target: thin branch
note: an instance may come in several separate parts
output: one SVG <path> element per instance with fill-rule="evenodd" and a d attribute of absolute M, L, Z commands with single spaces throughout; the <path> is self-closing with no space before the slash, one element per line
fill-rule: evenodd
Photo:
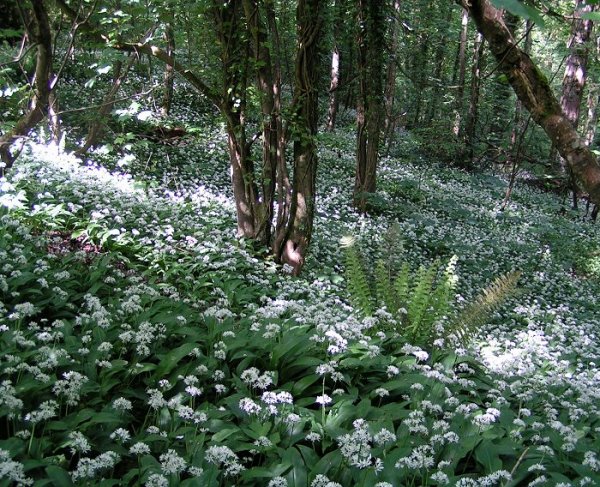
<path fill-rule="evenodd" d="M 115 104 L 120 102 L 125 101 L 138 97 L 147 95 L 151 93 L 155 90 L 159 88 L 159 86 L 154 86 L 148 90 L 144 91 L 131 95 L 117 99 L 111 102 L 107 102 L 96 105 L 87 106 L 74 109 L 64 110 L 57 113 L 56 115 L 61 115 L 67 113 L 73 113 L 86 111 L 94 109 L 98 109 L 111 104 Z"/>

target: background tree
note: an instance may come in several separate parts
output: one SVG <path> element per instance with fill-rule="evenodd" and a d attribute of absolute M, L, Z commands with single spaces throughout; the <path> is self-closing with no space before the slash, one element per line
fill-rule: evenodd
<path fill-rule="evenodd" d="M 6 169 L 10 169 L 15 161 L 10 149 L 14 141 L 21 137 L 27 136 L 33 128 L 47 116 L 52 88 L 53 55 L 52 34 L 47 10 L 43 0 L 30 0 L 31 11 L 21 3 L 17 4 L 25 23 L 24 27 L 31 46 L 35 46 L 36 52 L 35 70 L 31 84 L 31 97 L 28 108 L 20 119 L 15 123 L 14 127 L 0 137 L 0 157 Z"/>
<path fill-rule="evenodd" d="M 359 91 L 357 99 L 357 153 L 356 174 L 354 190 L 354 205 L 362 211 L 366 211 L 368 194 L 376 191 L 376 178 L 382 120 L 383 96 L 383 52 L 382 47 L 385 42 L 385 2 L 381 0 L 358 0 L 357 5 L 358 33 L 357 41 L 358 45 L 358 59 L 357 68 L 359 79 Z"/>

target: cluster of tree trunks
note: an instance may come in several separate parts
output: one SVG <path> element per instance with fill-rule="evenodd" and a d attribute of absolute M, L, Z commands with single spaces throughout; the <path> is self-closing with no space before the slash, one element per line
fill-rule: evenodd
<path fill-rule="evenodd" d="M 174 74 L 178 73 L 219 109 L 226 126 L 239 235 L 269 246 L 277 261 L 289 265 L 295 275 L 302 269 L 311 239 L 316 199 L 317 152 L 315 138 L 318 123 L 317 96 L 326 2 L 298 0 L 296 11 L 296 54 L 292 80 L 292 100 L 286 110 L 282 105 L 282 51 L 274 0 L 210 0 L 206 11 L 212 22 L 220 63 L 219 86 L 208 85 L 200 74 L 175 58 L 174 16 L 163 25 L 165 49 L 144 40 L 132 43 L 110 38 L 86 16 L 75 10 L 67 0 L 54 0 L 63 13 L 91 39 L 132 55 L 127 66 L 115 62 L 113 84 L 102 105 L 99 118 L 90 125 L 87 139 L 79 153 L 84 153 L 94 144 L 102 130 L 101 118 L 108 114 L 133 59 L 143 53 L 165 63 L 162 114 L 168 115 L 172 101 Z M 528 24 L 524 49 L 515 39 L 515 20 L 487 0 L 453 0 L 462 7 L 461 27 L 452 85 L 456 85 L 454 133 L 467 141 L 467 160 L 472 161 L 478 113 L 478 100 L 485 43 L 497 61 L 497 70 L 505 75 L 518 97 L 515 125 L 522 125 L 521 107 L 528 109 L 531 118 L 543 128 L 573 174 L 597 204 L 600 200 L 600 166 L 588 146 L 595 132 L 588 124 L 585 138 L 578 136 L 577 127 L 584 85 L 591 21 L 578 18 L 574 20 L 561 100 L 556 99 L 547 80 L 528 55 Z M 336 0 L 333 15 L 339 22 L 349 10 L 355 11 L 357 31 L 353 46 L 335 30 L 332 52 L 327 129 L 334 129 L 340 98 L 340 86 L 345 88 L 346 105 L 354 103 L 357 110 L 356 173 L 353 202 L 359 211 L 368 211 L 368 195 L 375 192 L 380 142 L 389 138 L 395 124 L 394 105 L 397 69 L 402 69 L 396 59 L 400 33 L 400 0 L 353 0 L 354 10 L 348 1 Z M 11 167 L 14 158 L 9 149 L 14 141 L 24 136 L 44 118 L 54 119 L 54 127 L 59 126 L 52 95 L 58 76 L 53 74 L 52 33 L 44 0 L 31 0 L 27 34 L 37 53 L 29 108 L 11 131 L 0 137 L 0 155 L 6 167 Z M 469 106 L 463 118 L 469 16 L 480 31 L 474 41 Z M 248 134 L 247 119 L 248 87 L 254 82 L 260 102 L 261 133 Z M 435 117 L 435 108 L 425 106 L 421 94 L 416 97 L 415 120 Z M 596 93 L 590 89 L 590 119 L 595 120 Z M 253 143 L 262 140 L 260 162 L 253 159 Z M 287 141 L 293 141 L 293 161 L 286 161 Z M 385 44 L 388 38 L 393 52 L 384 63 Z M 425 54 L 413 62 L 428 65 Z M 425 84 L 424 69 L 421 78 L 410 81 Z M 432 69 L 441 76 L 441 62 Z M 443 53 L 443 43 L 431 52 Z M 516 131 L 511 143 L 518 148 Z M 576 7 L 584 8 L 582 0 L 576 0 Z"/>

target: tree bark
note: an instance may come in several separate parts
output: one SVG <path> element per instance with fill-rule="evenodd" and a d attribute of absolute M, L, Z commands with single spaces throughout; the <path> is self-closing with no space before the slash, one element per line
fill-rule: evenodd
<path fill-rule="evenodd" d="M 572 31 L 568 47 L 570 52 L 566 62 L 565 72 L 562 87 L 562 94 L 560 102 L 562 110 L 575 129 L 577 128 L 579 122 L 580 108 L 587 75 L 587 65 L 589 49 L 588 44 L 592 28 L 592 21 L 588 19 L 580 19 L 581 13 L 590 13 L 593 7 L 586 5 L 585 0 L 576 0 L 572 27 Z"/>
<path fill-rule="evenodd" d="M 47 115 L 51 93 L 51 77 L 53 56 L 51 31 L 47 12 L 43 0 L 31 0 L 32 10 L 32 27 L 27 30 L 32 43 L 37 44 L 36 65 L 32 87 L 33 95 L 27 111 L 17 122 L 14 128 L 0 137 L 0 157 L 5 167 L 0 169 L 0 174 L 11 168 L 14 162 L 14 158 L 10 151 L 11 144 L 21 137 L 26 137 L 35 126 Z"/>
<path fill-rule="evenodd" d="M 571 34 L 567 46 L 569 50 L 562 85 L 562 92 L 560 103 L 563 112 L 576 131 L 579 123 L 580 109 L 587 75 L 588 43 L 592 28 L 592 21 L 588 19 L 581 19 L 581 14 L 590 12 L 593 7 L 587 6 L 584 0 L 575 0 L 574 11 L 574 16 L 571 28 Z M 573 207 L 577 208 L 577 186 L 574 182 L 571 172 L 563 158 L 554 156 L 553 161 L 560 174 L 566 174 L 573 193 Z"/>
<path fill-rule="evenodd" d="M 383 52 L 381 48 L 384 42 L 385 30 L 384 2 L 380 0 L 358 0 L 358 23 L 359 27 L 358 40 L 358 61 L 359 89 L 357 109 L 357 157 L 354 193 L 354 204 L 357 209 L 363 212 L 367 210 L 367 194 L 375 193 L 379 145 L 382 119 L 381 115 L 383 102 Z"/>
<path fill-rule="evenodd" d="M 468 27 L 468 22 L 469 14 L 468 10 L 464 7 L 461 18 L 461 28 L 459 40 L 459 44 L 455 66 L 455 74 L 453 77 L 453 84 L 457 84 L 456 98 L 454 103 L 455 107 L 455 118 L 453 130 L 454 135 L 458 136 L 461 131 L 463 110 L 464 106 L 464 92 L 466 73 L 466 51 Z"/>
<path fill-rule="evenodd" d="M 331 56 L 330 82 L 328 114 L 326 127 L 328 131 L 333 131 L 335 127 L 336 119 L 339 106 L 339 98 L 338 94 L 340 67 L 340 48 L 338 40 L 338 31 L 337 27 L 342 21 L 341 16 L 339 13 L 341 9 L 340 4 L 340 0 L 336 0 L 334 4 L 333 46 Z"/>
<path fill-rule="evenodd" d="M 400 11 L 401 5 L 400 0 L 393 0 L 393 14 L 391 32 L 390 54 L 388 60 L 384 93 L 384 100 L 385 114 L 383 132 L 384 130 L 383 145 L 387 144 L 389 150 L 393 132 L 395 128 L 395 121 L 394 108 L 396 89 L 397 64 L 400 24 Z"/>
<path fill-rule="evenodd" d="M 477 32 L 474 43 L 470 92 L 469 107 L 465 123 L 465 130 L 464 130 L 466 146 L 466 163 L 468 167 L 472 167 L 474 158 L 474 150 L 476 130 L 477 126 L 481 76 L 481 71 L 483 62 L 484 46 L 484 42 L 482 34 Z"/>
<path fill-rule="evenodd" d="M 250 47 L 241 22 L 243 9 L 242 0 L 232 0 L 225 2 L 213 0 L 210 12 L 213 20 L 221 59 L 223 77 L 222 92 L 220 98 L 220 109 L 225 118 L 231 167 L 232 183 L 236 208 L 238 236 L 256 240 L 265 243 L 265 216 L 261 206 L 254 170 L 254 164 L 251 156 L 246 127 L 246 103 L 248 76 L 248 66 L 250 59 Z"/>
<path fill-rule="evenodd" d="M 258 229 L 261 240 L 267 245 L 271 243 L 271 228 L 273 217 L 277 167 L 279 134 L 278 129 L 282 128 L 278 121 L 279 114 L 275 111 L 275 92 L 281 88 L 275 83 L 266 25 L 261 18 L 258 0 L 243 0 L 244 10 L 248 24 L 255 61 L 257 86 L 260 94 L 260 101 L 262 116 L 262 139 L 263 143 L 262 158 L 262 174 L 261 178 L 262 194 L 261 209 L 262 219 L 261 223 L 264 228 Z"/>
<path fill-rule="evenodd" d="M 552 91 L 547 79 L 524 51 L 519 48 L 502 18 L 502 12 L 490 4 L 488 0 L 457 0 L 460 5 L 467 10 L 486 40 L 498 63 L 498 67 L 507 77 L 516 94 L 530 113 L 534 121 L 540 125 L 553 142 L 589 195 L 592 201 L 596 203 L 600 202 L 600 166 L 594 155 L 574 128 L 571 122 L 563 112 L 559 103 Z"/>
<path fill-rule="evenodd" d="M 293 189 L 289 218 L 286 228 L 284 238 L 280 239 L 281 246 L 277 251 L 280 262 L 290 266 L 292 274 L 298 275 L 304 264 L 312 234 L 316 197 L 315 187 L 318 157 L 315 138 L 318 126 L 318 90 L 317 90 L 319 59 L 322 37 L 322 23 L 324 4 L 323 0 L 299 0 L 297 6 L 297 20 L 298 38 L 295 68 L 295 77 L 294 98 L 292 104 L 292 132 L 294 136 L 294 156 Z"/>

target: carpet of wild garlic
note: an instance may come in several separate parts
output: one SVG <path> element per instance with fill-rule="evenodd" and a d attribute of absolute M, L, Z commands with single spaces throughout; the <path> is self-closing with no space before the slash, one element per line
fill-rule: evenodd
<path fill-rule="evenodd" d="M 315 235 L 307 269 L 300 280 L 287 276 L 234 236 L 234 218 L 223 138 L 217 128 L 197 132 L 183 148 L 123 143 L 121 150 L 96 151 L 87 162 L 34 145 L 27 149 L 0 191 L 0 390 L 0 485 L 295 486 L 600 486 L 600 314 L 596 301 L 600 291 L 600 238 L 598 226 L 582 221 L 582 214 L 560 215 L 561 200 L 528 187 L 518 187 L 507 211 L 498 211 L 506 182 L 490 174 L 473 175 L 430 165 L 414 156 L 415 143 L 407 135 L 393 157 L 382 160 L 378 214 L 362 218 L 349 207 L 353 165 L 351 132 L 322 136 L 319 202 Z M 457 306 L 469 300 L 494 277 L 511 270 L 522 269 L 521 290 L 488 320 L 471 349 L 439 348 L 427 352 L 403 343 L 379 327 L 378 318 L 359 320 L 347 302 L 340 237 L 353 234 L 366 254 L 375 255 L 391 222 L 398 222 L 402 237 L 402 257 L 415 265 L 459 256 Z M 197 117 L 180 106 L 181 119 Z"/>

